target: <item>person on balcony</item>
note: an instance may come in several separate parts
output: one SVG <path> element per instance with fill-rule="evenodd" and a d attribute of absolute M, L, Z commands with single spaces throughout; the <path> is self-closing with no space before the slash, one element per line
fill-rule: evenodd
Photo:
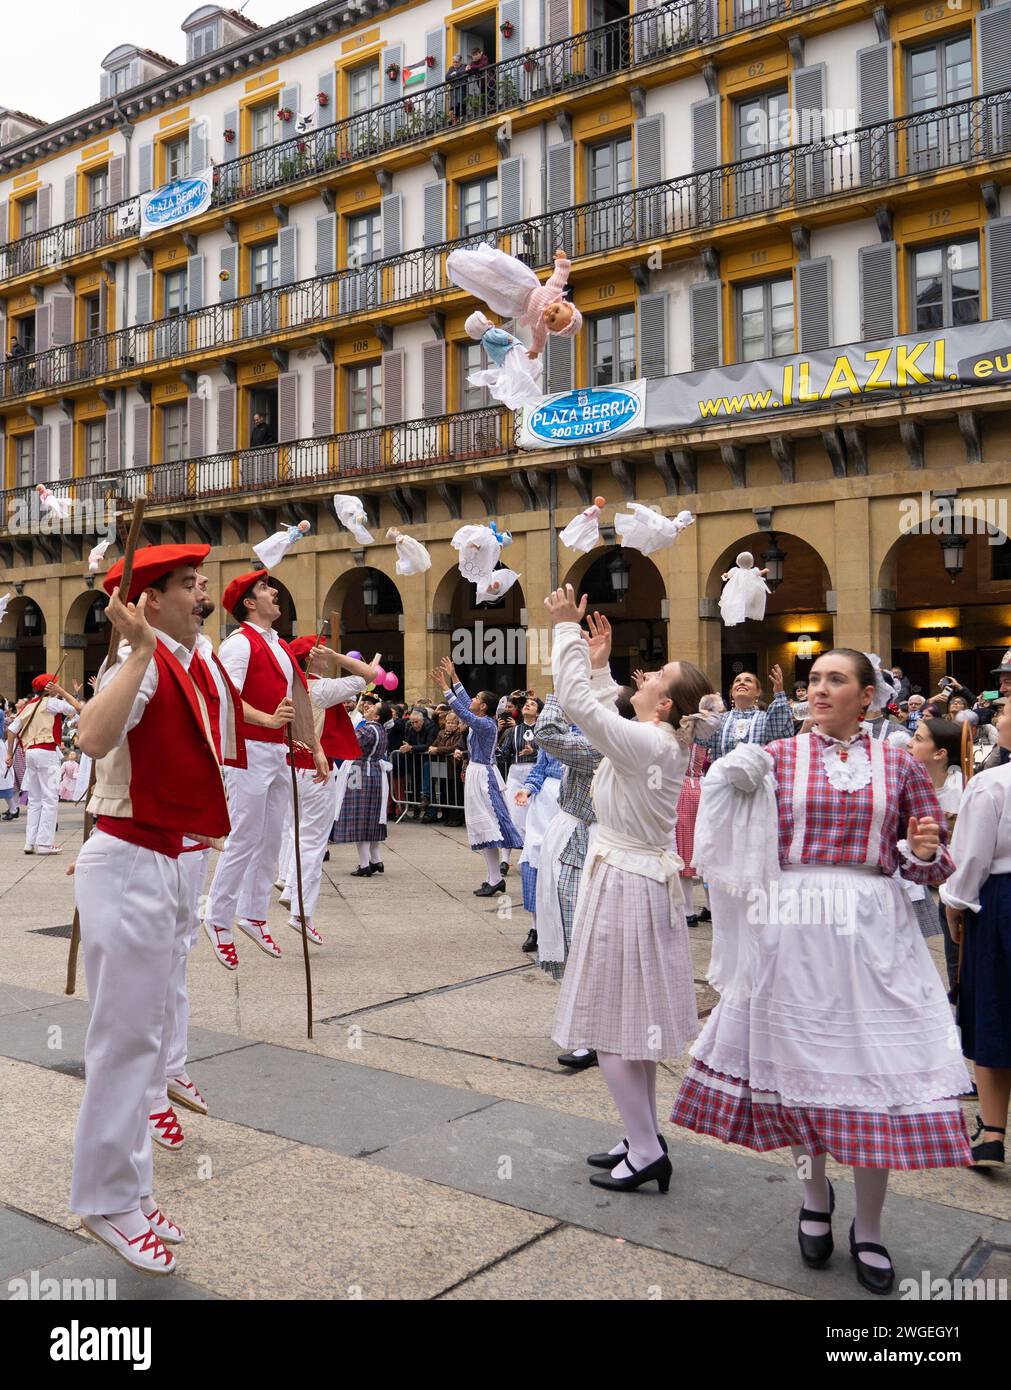
<path fill-rule="evenodd" d="M 467 85 L 468 67 L 464 62 L 462 54 L 456 53 L 446 74 L 446 79 L 450 87 L 450 108 L 453 121 L 458 122 L 465 119 L 467 108 Z"/>
<path fill-rule="evenodd" d="M 467 73 L 470 78 L 471 94 L 476 96 L 477 114 L 486 115 L 494 106 L 494 75 L 489 59 L 479 43 L 472 48 L 470 60 L 467 66 Z"/>
<path fill-rule="evenodd" d="M 253 426 L 250 437 L 250 448 L 274 446 L 277 442 L 277 435 L 273 425 L 269 423 L 261 413 L 255 413 L 253 419 Z"/>

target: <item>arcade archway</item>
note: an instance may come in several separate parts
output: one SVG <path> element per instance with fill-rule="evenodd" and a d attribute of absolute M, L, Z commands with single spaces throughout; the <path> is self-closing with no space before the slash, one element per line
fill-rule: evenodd
<path fill-rule="evenodd" d="M 589 609 L 598 611 L 609 619 L 612 627 L 611 671 L 619 683 L 630 685 L 634 669 L 655 669 L 668 660 L 667 599 L 665 584 L 660 571 L 650 558 L 631 548 L 609 546 L 594 550 L 574 563 L 562 582 L 572 584 L 578 595 L 587 594 Z"/>
<path fill-rule="evenodd" d="M 433 601 L 434 612 L 448 618 L 451 655 L 461 681 L 470 693 L 484 688 L 501 696 L 528 684 L 524 596 L 521 582 L 517 581 L 502 598 L 478 605 L 474 584 L 461 576 L 457 567 L 453 565 L 440 580 Z"/>
<path fill-rule="evenodd" d="M 404 686 L 403 602 L 397 585 L 379 568 L 365 566 L 346 571 L 333 584 L 325 600 L 322 616 L 332 623 L 332 613 L 339 613 L 340 630 L 330 636 L 341 651 L 359 650 L 367 661 L 380 652 L 383 667 L 397 676 L 400 684 L 392 699 L 401 699 Z"/>
<path fill-rule="evenodd" d="M 108 654 L 109 627 L 105 614 L 108 598 L 104 591 L 84 591 L 76 597 L 71 604 L 64 621 L 64 631 L 68 637 L 83 639 L 83 680 L 86 688 L 90 677 L 97 676 L 100 666 Z"/>

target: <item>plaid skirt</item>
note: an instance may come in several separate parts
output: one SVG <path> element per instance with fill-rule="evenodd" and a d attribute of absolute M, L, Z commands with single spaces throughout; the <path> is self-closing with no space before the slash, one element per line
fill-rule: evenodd
<path fill-rule="evenodd" d="M 697 777 L 686 776 L 683 780 L 677 806 L 676 836 L 675 840 L 677 853 L 685 865 L 680 874 L 684 878 L 692 878 L 696 875 L 692 864 L 694 832 L 700 802 L 702 779 Z"/>
<path fill-rule="evenodd" d="M 598 860 L 581 893 L 552 1033 L 554 1040 L 566 1049 L 585 1047 L 639 1061 L 678 1057 L 699 1028 L 684 908 L 673 906 L 667 885 Z"/>
<path fill-rule="evenodd" d="M 384 788 L 387 784 L 383 769 L 377 759 L 346 760 L 337 771 L 338 795 L 343 783 L 343 796 L 332 839 L 333 843 L 355 843 L 384 841 L 387 837 L 387 826 L 382 818 Z"/>
<path fill-rule="evenodd" d="M 747 1080 L 722 1075 L 693 1058 L 676 1099 L 670 1120 L 682 1127 L 760 1152 L 793 1145 L 810 1155 L 830 1154 L 836 1161 L 848 1165 L 902 1170 L 968 1166 L 972 1159 L 960 1104 L 954 1097 L 914 1106 L 890 1107 L 877 1111 L 786 1103 L 777 1093 L 752 1091 Z"/>

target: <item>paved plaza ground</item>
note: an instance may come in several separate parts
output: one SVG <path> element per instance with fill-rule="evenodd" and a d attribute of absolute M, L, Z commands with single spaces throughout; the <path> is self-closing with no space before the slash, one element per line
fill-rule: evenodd
<path fill-rule="evenodd" d="M 88 1013 L 82 969 L 76 998 L 62 993 L 74 896 L 66 870 L 81 842 L 82 812 L 61 808 L 59 858 L 24 857 L 21 824 L 0 824 L 0 1298 L 16 1277 L 116 1278 L 119 1298 L 458 1299 L 864 1299 L 844 1247 L 854 1201 L 848 1170 L 829 1165 L 837 1193 L 836 1255 L 825 1271 L 809 1272 L 799 1260 L 795 1231 L 802 1193 L 787 1153 L 761 1156 L 666 1126 L 674 1172 L 670 1193 L 608 1194 L 589 1186 L 585 1154 L 613 1145 L 621 1130 L 598 1068 L 574 1075 L 558 1065 L 549 1030 L 558 988 L 519 951 L 530 921 L 519 905 L 519 872 L 508 875 L 515 906 L 472 897 L 484 864 L 467 846 L 464 831 L 406 822 L 391 828 L 383 876 L 355 879 L 353 847 L 333 846 L 316 919 L 326 945 L 312 951 L 315 1037 L 307 1042 L 301 945 L 275 903 L 269 925 L 284 954 L 276 963 L 239 935 L 240 969 L 226 974 L 201 936 L 190 962 L 190 1071 L 210 1104 L 207 1118 L 179 1110 L 187 1142 L 175 1155 L 155 1148 L 156 1197 L 187 1233 L 176 1276 L 160 1280 L 134 1272 L 87 1237 L 67 1206 L 74 1127 L 83 1085 L 83 1045 Z M 892 1175 L 885 1234 L 899 1278 L 1011 1277 L 1011 1172 L 940 1171 Z M 705 981 L 711 937 L 702 926 L 691 933 L 699 1012 L 711 1011 L 716 997 Z M 661 1116 L 675 1095 L 684 1063 L 660 1068 Z"/>

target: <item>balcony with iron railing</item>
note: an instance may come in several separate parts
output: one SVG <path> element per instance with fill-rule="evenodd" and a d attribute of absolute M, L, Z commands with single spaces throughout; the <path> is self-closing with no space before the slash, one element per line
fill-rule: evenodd
<path fill-rule="evenodd" d="M 830 0 L 688 0 L 641 12 L 489 66 L 478 76 L 458 85 L 445 82 L 215 166 L 212 208 L 223 208 L 292 185 L 326 178 L 363 161 L 439 137 L 550 98 L 571 97 L 591 86 L 668 59 L 720 37 L 746 32 L 808 10 L 829 8 Z M 56 269 L 74 260 L 138 236 L 139 200 L 133 197 L 0 246 L 0 282 Z"/>
<path fill-rule="evenodd" d="M 488 241 L 535 268 L 550 265 L 555 247 L 564 246 L 574 260 L 634 253 L 644 245 L 663 245 L 694 255 L 700 233 L 711 238 L 719 228 L 831 200 L 864 200 L 897 184 L 956 168 L 981 168 L 1011 157 L 1011 90 L 965 101 L 687 175 L 494 230 L 196 310 L 0 363 L 0 401 L 64 392 L 113 378 L 129 381 L 161 363 L 197 361 L 263 347 L 263 339 L 304 344 L 351 321 L 374 321 L 378 312 L 393 320 L 415 315 L 410 308 L 458 292 L 446 276 L 446 256 L 456 247 Z"/>

